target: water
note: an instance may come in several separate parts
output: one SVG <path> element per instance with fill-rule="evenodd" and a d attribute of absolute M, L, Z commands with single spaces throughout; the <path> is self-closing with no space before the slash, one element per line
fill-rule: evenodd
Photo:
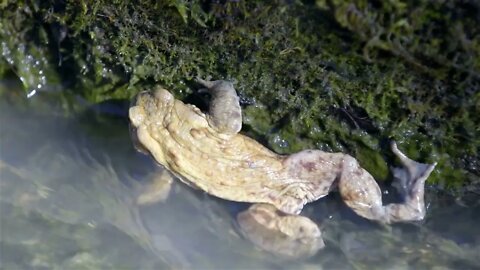
<path fill-rule="evenodd" d="M 471 269 L 480 268 L 478 257 L 480 253 L 480 215 L 479 195 L 471 194 L 459 200 L 431 189 L 427 191 L 428 215 L 425 221 L 419 223 L 382 226 L 359 218 L 343 205 L 337 194 L 307 206 L 303 213 L 318 222 L 323 232 L 327 247 L 310 259 L 287 261 L 256 249 L 251 243 L 241 237 L 236 230 L 234 215 L 245 205 L 226 202 L 209 196 L 179 183 L 175 184 L 167 201 L 149 206 L 137 206 L 135 201 L 139 193 L 149 182 L 153 174 L 161 170 L 151 159 L 135 151 L 130 141 L 124 103 L 114 103 L 91 106 L 75 104 L 75 113 L 68 113 L 57 101 L 59 97 L 49 97 L 42 93 L 28 100 L 20 89 L 4 89 L 11 84 L 5 81 L 1 83 L 0 118 L 0 266 L 5 269 L 228 269 L 365 269 L 452 268 Z"/>

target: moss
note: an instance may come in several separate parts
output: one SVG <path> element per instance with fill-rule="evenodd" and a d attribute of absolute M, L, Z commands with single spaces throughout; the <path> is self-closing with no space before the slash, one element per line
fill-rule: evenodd
<path fill-rule="evenodd" d="M 472 1 L 441 3 L 426 1 L 383 2 L 362 0 L 345 2 L 337 0 L 299 1 L 162 1 L 144 0 L 134 4 L 123 1 L 59 0 L 39 1 L 2 1 L 1 41 L 9 50 L 23 44 L 34 58 L 44 56 L 46 60 L 40 69 L 48 71 L 53 82 L 59 81 L 68 88 L 92 102 L 100 102 L 107 99 L 128 99 L 141 90 L 160 84 L 174 91 L 178 98 L 190 97 L 196 86 L 192 82 L 193 76 L 233 79 L 245 105 L 245 130 L 278 152 L 287 153 L 310 147 L 331 151 L 343 151 L 353 155 L 379 179 L 387 178 L 387 164 L 393 161 L 387 142 L 394 138 L 410 156 L 423 161 L 440 161 L 431 181 L 440 187 L 460 191 L 464 187 L 471 188 L 479 185 L 480 168 L 477 154 L 480 150 L 480 97 L 479 93 L 480 77 L 479 5 Z M 18 72 L 28 70 L 22 61 L 9 61 L 7 65 Z M 24 29 L 36 33 L 33 38 L 24 31 L 20 33 L 7 29 Z M 33 71 L 22 77 L 38 78 Z M 35 83 L 27 83 L 25 88 L 30 90 Z"/>
<path fill-rule="evenodd" d="M 22 83 L 27 92 L 33 94 L 37 91 L 41 91 L 47 87 L 55 89 L 59 82 L 59 77 L 55 69 L 55 61 L 49 52 L 52 49 L 51 42 L 45 27 L 37 24 L 34 14 L 36 8 L 35 4 L 29 7 L 25 6 L 23 0 L 16 3 L 7 4 L 8 0 L 2 3 L 2 14 L 0 22 L 0 45 L 3 58 L 1 62 L 0 74 L 3 77 L 8 75 L 7 67 L 11 67 Z M 16 9 L 16 4 L 20 5 Z"/>

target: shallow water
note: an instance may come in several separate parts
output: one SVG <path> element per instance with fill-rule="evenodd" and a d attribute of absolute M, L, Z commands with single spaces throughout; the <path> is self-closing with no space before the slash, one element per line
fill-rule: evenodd
<path fill-rule="evenodd" d="M 403 224 L 384 227 L 357 217 L 345 207 L 335 193 L 325 199 L 307 206 L 303 213 L 318 222 L 322 229 L 327 247 L 309 260 L 286 261 L 259 250 L 237 233 L 234 215 L 246 205 L 225 202 L 176 183 L 167 201 L 153 205 L 140 207 L 135 204 L 136 197 L 155 172 L 161 170 L 151 159 L 135 151 L 130 141 L 124 103 L 113 103 L 90 107 L 79 104 L 75 114 L 71 114 L 42 94 L 27 100 L 21 90 L 4 90 L 0 105 L 0 223 L 1 234 L 0 265 L 6 269 L 156 269 L 182 268 L 191 269 L 323 269 L 406 269 L 410 268 L 467 269 L 480 268 L 478 257 L 480 253 L 480 197 L 476 194 L 470 194 L 461 199 L 438 193 L 431 187 L 427 193 L 428 211 L 426 221 L 413 224 Z"/>

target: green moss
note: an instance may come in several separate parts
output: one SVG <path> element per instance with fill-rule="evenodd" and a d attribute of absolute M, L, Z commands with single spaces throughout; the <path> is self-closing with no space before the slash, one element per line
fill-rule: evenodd
<path fill-rule="evenodd" d="M 52 44 L 45 27 L 37 24 L 37 20 L 34 16 L 36 5 L 28 6 L 22 2 L 8 4 L 8 1 L 4 1 L 0 6 L 2 6 L 2 15 L 0 21 L 0 48 L 3 58 L 0 64 L 0 75 L 8 76 L 7 68 L 14 71 L 22 83 L 27 92 L 32 94 L 36 91 L 42 91 L 47 87 L 54 90 L 58 87 L 60 79 L 55 68 L 55 59 L 51 56 L 50 52 L 53 48 Z M 14 7 L 19 4 L 19 7 Z"/>
<path fill-rule="evenodd" d="M 432 178 L 432 183 L 459 191 L 463 187 L 471 188 L 479 185 L 480 120 L 480 26 L 479 5 L 472 1 L 441 3 L 426 1 L 383 2 L 362 0 L 345 2 L 337 0 L 299 1 L 162 1 L 144 0 L 134 4 L 122 1 L 67 0 L 31 1 L 7 1 L 2 3 L 2 43 L 11 50 L 18 44 L 24 44 L 36 59 L 40 55 L 47 57 L 41 69 L 49 71 L 53 81 L 60 81 L 78 94 L 93 102 L 109 99 L 128 99 L 141 90 L 160 84 L 174 91 L 178 98 L 187 98 L 197 86 L 191 81 L 194 76 L 233 79 L 245 105 L 245 130 L 280 153 L 288 153 L 309 147 L 350 153 L 380 180 L 387 177 L 387 163 L 394 161 L 387 142 L 393 138 L 411 156 L 422 161 L 439 161 L 439 165 Z M 28 71 L 20 60 L 7 63 L 14 70 Z M 19 28 L 36 32 L 34 40 L 29 35 L 9 30 Z M 22 76 L 37 78 L 34 71 Z M 29 90 L 35 83 L 29 83 L 24 86 Z M 58 59 L 62 59 L 62 66 L 58 66 Z"/>

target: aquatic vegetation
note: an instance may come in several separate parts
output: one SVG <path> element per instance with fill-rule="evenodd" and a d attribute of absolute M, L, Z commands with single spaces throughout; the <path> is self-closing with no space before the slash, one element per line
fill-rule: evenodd
<path fill-rule="evenodd" d="M 196 75 L 235 80 L 244 106 L 244 132 L 254 136 L 279 153 L 289 153 L 307 148 L 347 152 L 358 158 L 361 164 L 378 179 L 386 179 L 393 158 L 388 151 L 388 140 L 394 138 L 412 158 L 439 164 L 431 182 L 437 187 L 458 191 L 478 191 L 480 184 L 480 161 L 476 154 L 480 151 L 480 5 L 474 1 L 449 2 L 419 1 L 387 2 L 359 0 L 346 2 L 338 0 L 296 1 L 220 1 L 142 0 L 134 4 L 121 1 L 68 0 L 64 1 L 6 0 L 0 3 L 0 41 L 4 60 L 0 61 L 0 74 L 8 74 L 11 69 L 21 79 L 28 94 L 42 85 L 42 89 L 51 90 L 61 86 L 95 103 L 110 99 L 128 99 L 142 89 L 148 89 L 157 83 L 174 90 L 177 97 L 201 100 L 191 91 L 197 87 L 192 80 Z"/>

